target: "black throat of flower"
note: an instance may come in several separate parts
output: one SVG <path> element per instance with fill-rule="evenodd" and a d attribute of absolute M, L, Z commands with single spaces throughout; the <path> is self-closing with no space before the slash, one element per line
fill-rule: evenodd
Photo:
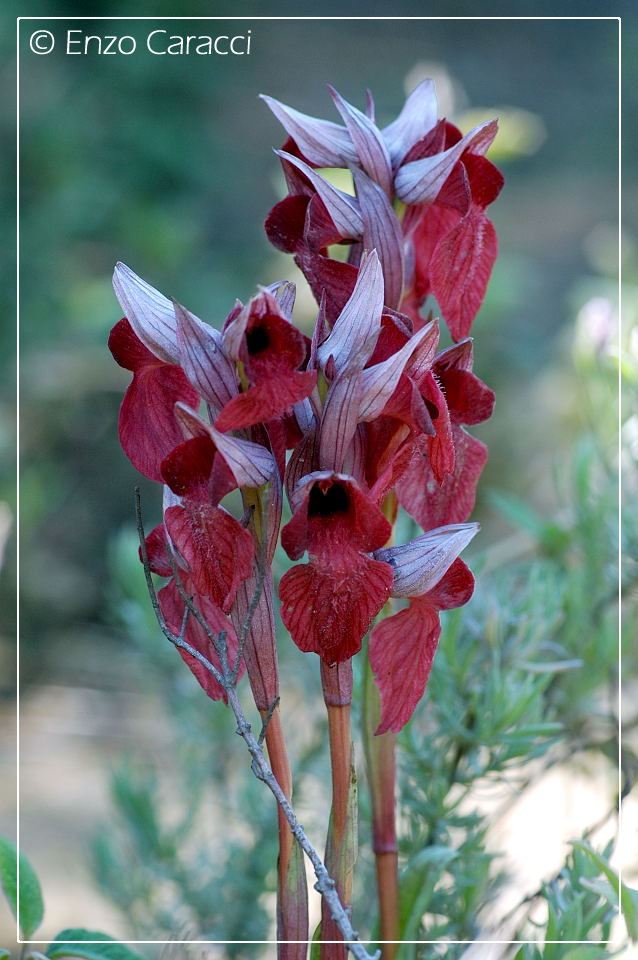
<path fill-rule="evenodd" d="M 249 355 L 254 356 L 264 351 L 270 344 L 270 338 L 268 332 L 264 327 L 259 326 L 255 326 L 246 333 L 246 347 Z"/>
<path fill-rule="evenodd" d="M 317 482 L 313 487 L 310 494 L 308 508 L 308 516 L 326 518 L 341 513 L 346 513 L 349 506 L 349 500 L 348 491 L 342 486 L 338 484 L 333 484 L 324 491 Z"/>

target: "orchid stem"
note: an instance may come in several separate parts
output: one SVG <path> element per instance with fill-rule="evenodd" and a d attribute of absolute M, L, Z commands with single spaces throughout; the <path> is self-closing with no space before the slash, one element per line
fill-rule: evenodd
<path fill-rule="evenodd" d="M 327 709 L 331 765 L 332 791 L 332 806 L 325 858 L 326 866 L 336 882 L 338 892 L 344 906 L 349 909 L 352 901 L 353 855 L 348 852 L 352 848 L 348 832 L 353 828 L 350 811 L 352 768 L 352 747 L 350 722 L 352 689 L 352 666 L 350 661 L 329 667 L 321 661 L 321 674 L 324 697 Z M 320 960 L 345 960 L 347 952 L 344 944 L 335 941 L 342 941 L 342 936 L 325 902 L 322 906 Z"/>
<path fill-rule="evenodd" d="M 380 714 L 380 697 L 369 665 L 366 661 L 363 703 L 363 738 L 369 787 L 371 795 L 373 844 L 376 866 L 379 909 L 380 936 L 383 960 L 393 960 L 399 938 L 399 909 L 398 856 L 396 830 L 395 797 L 396 764 L 395 757 L 395 733 L 388 732 L 375 736 Z"/>
<path fill-rule="evenodd" d="M 279 838 L 277 926 L 278 954 L 279 960 L 305 960 L 308 945 L 304 942 L 289 942 L 295 940 L 303 941 L 308 939 L 307 894 L 305 872 L 297 870 L 297 861 L 293 859 L 296 841 L 282 809 L 278 804 L 278 832 Z M 265 740 L 271 769 L 288 802 L 292 801 L 292 779 L 284 737 L 279 706 L 275 705 L 272 711 L 260 711 L 265 727 Z"/>

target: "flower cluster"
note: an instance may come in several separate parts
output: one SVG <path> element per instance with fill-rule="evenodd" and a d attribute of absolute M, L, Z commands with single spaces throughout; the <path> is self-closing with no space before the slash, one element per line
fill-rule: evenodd
<path fill-rule="evenodd" d="M 178 577 L 213 630 L 226 630 L 231 655 L 257 577 L 260 552 L 270 564 L 278 540 L 284 490 L 293 516 L 281 531 L 281 545 L 294 563 L 278 584 L 282 620 L 300 650 L 318 653 L 325 665 L 344 663 L 360 651 L 364 636 L 391 597 L 405 598 L 407 605 L 372 628 L 368 652 L 383 703 L 379 732 L 400 729 L 410 717 L 425 688 L 440 632 L 439 611 L 467 602 L 474 578 L 459 556 L 478 528 L 468 521 L 487 449 L 463 428 L 490 417 L 494 393 L 472 372 L 473 347 L 467 333 L 483 298 L 496 252 L 496 235 L 484 209 L 501 190 L 502 176 L 484 155 L 496 133 L 496 121 L 482 124 L 464 136 L 450 123 L 438 119 L 432 83 L 425 80 L 408 99 L 398 119 L 382 130 L 375 125 L 372 98 L 364 114 L 331 91 L 344 125 L 308 117 L 270 98 L 264 98 L 289 135 L 279 155 L 290 193 L 267 216 L 266 231 L 274 245 L 293 254 L 317 298 L 318 314 L 311 340 L 293 325 L 294 285 L 285 282 L 260 289 L 247 304 L 236 303 L 219 332 L 118 264 L 113 283 L 125 316 L 111 331 L 110 346 L 116 361 L 134 374 L 120 411 L 120 441 L 130 460 L 146 477 L 164 484 L 164 522 L 149 535 L 147 547 L 153 571 L 171 579 L 158 595 L 166 622 L 178 633 L 185 605 L 174 579 Z M 272 582 L 268 573 L 243 657 L 259 709 L 266 709 L 277 695 Z M 405 545 L 389 545 L 399 503 L 425 532 Z M 455 345 L 439 351 L 439 321 L 418 312 L 428 293 L 435 295 Z M 351 171 L 354 193 L 341 192 L 318 170 L 331 166 Z M 190 622 L 188 641 L 215 663 L 216 655 L 198 622 Z M 223 500 L 239 488 L 246 509 L 242 518 L 231 516 Z M 219 699 L 224 693 L 183 654 L 209 695 Z M 347 261 L 331 256 L 333 245 L 348 245 Z"/>

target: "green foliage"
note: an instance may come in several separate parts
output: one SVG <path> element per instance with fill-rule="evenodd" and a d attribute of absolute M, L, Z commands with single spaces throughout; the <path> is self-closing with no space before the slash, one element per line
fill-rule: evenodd
<path fill-rule="evenodd" d="M 24 854 L 20 853 L 19 862 L 19 906 L 20 914 L 18 918 L 18 872 L 17 868 L 18 856 L 15 846 L 5 837 L 0 836 L 0 882 L 13 913 L 19 921 L 20 929 L 24 938 L 29 939 L 41 923 L 45 911 L 39 881 L 31 865 Z"/>
<path fill-rule="evenodd" d="M 630 937 L 634 942 L 638 940 L 638 891 L 620 883 L 619 877 L 607 862 L 604 856 L 599 854 L 588 844 L 580 842 L 573 842 L 575 851 L 580 851 L 604 877 L 605 881 L 593 880 L 586 876 L 581 877 L 580 883 L 584 887 L 600 894 L 615 908 L 619 905 Z"/>
<path fill-rule="evenodd" d="M 318 923 L 313 933 L 310 948 L 310 960 L 320 960 L 321 942 L 321 923 Z"/>
<path fill-rule="evenodd" d="M 77 957 L 86 960 L 143 960 L 140 954 L 130 949 L 123 944 L 115 941 L 110 937 L 100 932 L 86 930 L 81 928 L 70 928 L 62 931 L 48 947 L 46 954 L 52 960 L 59 960 L 66 957 Z M 96 942 L 75 943 L 70 941 L 100 941 Z"/>
<path fill-rule="evenodd" d="M 536 899 L 544 905 L 547 915 L 543 945 L 535 949 L 534 955 L 525 946 L 518 951 L 515 960 L 563 960 L 596 960 L 600 957 L 608 957 L 612 954 L 604 945 L 609 939 L 612 921 L 618 912 L 618 898 L 606 877 L 615 877 L 616 887 L 619 881 L 607 862 L 612 849 L 611 843 L 599 854 L 587 844 L 573 843 L 573 850 L 568 856 L 563 867 L 555 878 L 543 885 Z M 517 932 L 516 939 L 524 939 L 530 931 L 524 927 Z M 600 940 L 599 944 L 585 942 Z M 586 941 L 580 945 L 576 941 Z"/>
<path fill-rule="evenodd" d="M 491 489 L 487 496 L 488 502 L 493 506 L 515 526 L 530 533 L 537 542 L 541 550 L 548 555 L 560 556 L 569 543 L 569 532 L 562 526 L 553 520 L 549 520 L 542 516 L 528 504 L 513 494 Z"/>
<path fill-rule="evenodd" d="M 105 934 L 80 928 L 69 928 L 59 933 L 47 949 L 46 956 L 54 960 L 69 957 L 77 957 L 86 960 L 143 960 L 142 956 Z M 24 854 L 19 855 L 19 884 L 20 930 L 25 941 L 32 936 L 42 921 L 44 914 L 44 906 L 39 879 Z M 0 836 L 0 883 L 11 908 L 16 918 L 18 907 L 18 880 L 17 871 L 18 855 L 15 847 L 5 836 Z M 0 960 L 10 957 L 8 950 L 0 949 Z M 101 941 L 98 943 L 72 943 L 78 941 Z"/>
<path fill-rule="evenodd" d="M 262 793 L 262 786 L 255 779 L 240 779 L 241 789 L 226 788 L 222 807 L 212 813 L 212 821 L 220 827 L 218 837 L 211 837 L 212 852 L 203 850 L 199 842 L 202 818 L 211 815 L 208 775 L 191 778 L 189 760 L 176 775 L 185 793 L 178 800 L 180 814 L 170 825 L 162 814 L 161 792 L 155 772 L 128 761 L 119 767 L 112 779 L 112 797 L 118 820 L 117 829 L 105 829 L 96 840 L 94 850 L 95 872 L 101 886 L 127 916 L 136 934 L 158 939 L 172 937 L 179 928 L 204 939 L 258 939 L 267 936 L 269 915 L 257 897 L 275 888 L 276 836 L 275 808 Z M 226 818 L 225 805 L 249 825 L 248 834 L 234 836 L 232 830 L 221 826 Z M 239 948 L 228 945 L 231 956 Z M 219 775 L 213 778 L 220 785 Z"/>

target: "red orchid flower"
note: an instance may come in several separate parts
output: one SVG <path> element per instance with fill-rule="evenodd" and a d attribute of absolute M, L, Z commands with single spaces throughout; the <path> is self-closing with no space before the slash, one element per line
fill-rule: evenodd
<path fill-rule="evenodd" d="M 121 406 L 119 427 L 122 446 L 134 465 L 149 479 L 161 481 L 160 463 L 184 438 L 174 414 L 175 403 L 179 401 L 196 408 L 201 395 L 215 415 L 237 392 L 234 366 L 221 350 L 221 335 L 178 304 L 167 299 L 122 263 L 117 263 L 112 284 L 127 317 L 114 326 L 109 338 L 109 346 L 117 362 L 135 374 Z"/>
<path fill-rule="evenodd" d="M 185 603 L 178 588 L 169 559 L 169 550 L 173 551 L 174 560 L 184 592 L 192 598 L 194 606 L 200 613 L 212 633 L 225 632 L 229 662 L 234 664 L 238 650 L 237 636 L 233 625 L 210 596 L 198 594 L 190 575 L 189 569 L 185 567 L 175 547 L 171 547 L 164 525 L 159 525 L 146 537 L 146 549 L 151 570 L 159 576 L 171 578 L 168 584 L 159 591 L 158 596 L 161 611 L 167 626 L 177 636 L 181 635 L 184 617 Z M 198 621 L 191 614 L 187 621 L 184 639 L 222 672 L 222 665 L 214 645 Z M 194 657 L 182 648 L 178 648 L 180 655 L 210 699 L 227 701 L 226 692 L 209 671 Z M 239 676 L 245 671 L 243 661 L 240 665 Z"/>
<path fill-rule="evenodd" d="M 278 151 L 290 190 L 289 196 L 274 207 L 266 222 L 266 232 L 274 245 L 293 254 L 318 299 L 326 288 L 328 318 L 333 321 L 351 292 L 361 250 L 376 247 L 383 268 L 386 306 L 400 307 L 420 325 L 419 307 L 430 290 L 435 294 L 454 339 L 465 337 L 483 300 L 497 250 L 496 234 L 484 211 L 500 192 L 503 177 L 484 155 L 497 132 L 497 121 L 484 122 L 464 136 L 451 124 L 437 120 L 437 106 L 432 81 L 426 80 L 413 91 L 396 121 L 381 130 L 374 123 L 372 106 L 366 116 L 329 88 L 346 126 L 312 118 L 269 97 L 263 98 L 289 135 L 285 150 Z M 355 197 L 340 191 L 318 174 L 316 167 L 348 167 L 354 176 Z M 329 257 L 327 248 L 334 243 L 351 244 L 348 264 Z M 400 224 L 391 202 L 396 198 L 408 206 Z"/>
<path fill-rule="evenodd" d="M 256 531 L 249 531 L 219 505 L 224 495 L 239 487 L 243 496 L 269 483 L 271 487 L 267 559 L 270 564 L 280 522 L 281 505 L 277 467 L 267 436 L 260 427 L 251 428 L 255 442 L 221 433 L 193 409 L 202 397 L 212 421 L 240 394 L 235 360 L 226 353 L 222 334 L 146 283 L 124 264 L 117 263 L 113 280 L 116 293 L 129 318 L 114 327 L 110 342 L 118 361 L 134 369 L 134 381 L 126 395 L 120 422 L 123 444 L 133 463 L 150 477 L 167 483 L 162 551 L 167 533 L 184 580 L 212 629 L 227 629 L 231 649 L 238 628 L 244 621 L 256 584 L 255 544 L 260 541 Z M 271 576 L 267 575 L 243 652 L 258 708 L 266 709 L 278 696 L 278 684 Z M 178 633 L 184 606 L 173 580 L 160 594 L 165 617 L 173 630 Z M 294 285 L 283 283 L 268 291 L 284 314 L 290 314 L 294 300 Z M 207 656 L 210 652 L 204 632 L 191 616 L 188 639 Z M 228 316 L 226 327 L 243 311 L 239 302 Z M 185 657 L 200 680 L 205 680 L 201 668 Z"/>
<path fill-rule="evenodd" d="M 161 465 L 162 479 L 180 499 L 179 505 L 169 507 L 165 512 L 165 523 L 168 534 L 187 566 L 196 589 L 201 594 L 211 596 L 226 613 L 230 610 L 239 586 L 252 572 L 254 552 L 252 534 L 218 504 L 226 494 L 237 487 L 260 487 L 271 479 L 276 469 L 273 457 L 268 450 L 253 442 L 221 434 L 184 405 L 177 405 L 176 410 L 185 433 L 190 437 L 174 449 Z"/>
<path fill-rule="evenodd" d="M 472 340 L 468 338 L 440 353 L 434 359 L 432 374 L 440 386 L 449 415 L 449 433 L 454 452 L 453 469 L 442 476 L 436 472 L 424 439 L 417 439 L 410 462 L 397 484 L 397 493 L 402 506 L 426 530 L 446 524 L 465 522 L 473 510 L 478 480 L 487 459 L 487 449 L 483 443 L 466 432 L 460 424 L 477 424 L 491 417 L 494 403 L 494 392 L 472 373 L 473 357 Z"/>
<path fill-rule="evenodd" d="M 380 734 L 390 730 L 398 732 L 410 718 L 426 687 L 441 631 L 439 611 L 463 605 L 472 596 L 474 581 L 471 571 L 457 556 L 478 531 L 478 524 L 462 524 L 435 529 L 406 545 L 378 550 L 373 556 L 392 565 L 394 573 L 392 596 L 411 598 L 408 607 L 376 624 L 371 633 L 369 647 L 370 662 L 381 696 L 381 717 L 376 733 Z"/>
<path fill-rule="evenodd" d="M 430 438 L 430 460 L 440 479 L 453 470 L 454 458 L 450 420 L 443 394 L 431 371 L 438 339 L 438 326 L 432 321 L 413 334 L 411 321 L 382 307 L 383 283 L 379 259 L 374 251 L 362 259 L 354 290 L 327 336 L 321 309 L 313 337 L 310 363 L 318 365 L 329 384 L 321 410 L 310 416 L 303 439 L 294 450 L 286 471 L 286 487 L 290 497 L 301 477 L 316 470 L 344 471 L 369 487 L 372 501 L 380 504 L 409 464 L 415 440 L 423 437 Z"/>
<path fill-rule="evenodd" d="M 267 422 L 287 411 L 310 394 L 316 385 L 316 371 L 299 371 L 307 356 L 307 338 L 293 326 L 276 297 L 269 290 L 263 290 L 228 322 L 223 334 L 223 346 L 227 355 L 242 366 L 246 386 L 244 391 L 229 401 L 215 421 L 217 429 L 225 431 Z"/>
<path fill-rule="evenodd" d="M 372 559 L 368 554 L 386 543 L 391 533 L 390 524 L 356 480 L 349 476 L 328 471 L 320 471 L 309 475 L 300 482 L 295 493 L 293 517 L 282 531 L 282 545 L 292 560 L 299 560 L 306 549 L 309 553 L 310 563 L 295 566 L 284 575 L 280 583 L 281 616 L 300 650 L 316 652 L 328 664 L 343 662 L 358 652 L 363 638 L 375 616 L 389 597 L 393 578 L 390 564 Z"/>

